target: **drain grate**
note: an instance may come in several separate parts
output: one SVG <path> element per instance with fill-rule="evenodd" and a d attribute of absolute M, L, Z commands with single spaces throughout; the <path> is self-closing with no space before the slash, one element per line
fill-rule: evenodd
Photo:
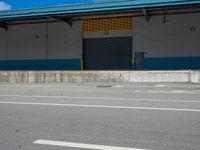
<path fill-rule="evenodd" d="M 113 86 L 109 85 L 99 85 L 95 87 L 99 88 L 111 88 Z"/>

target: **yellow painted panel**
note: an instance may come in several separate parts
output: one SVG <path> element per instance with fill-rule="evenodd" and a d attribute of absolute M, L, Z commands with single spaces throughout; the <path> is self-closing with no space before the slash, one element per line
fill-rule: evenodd
<path fill-rule="evenodd" d="M 104 18 L 100 18 L 88 19 L 83 20 L 82 29 L 83 27 L 83 32 L 99 32 L 104 31 L 121 30 L 127 30 L 132 29 L 132 17 L 123 17 L 123 16 L 121 17 Z"/>

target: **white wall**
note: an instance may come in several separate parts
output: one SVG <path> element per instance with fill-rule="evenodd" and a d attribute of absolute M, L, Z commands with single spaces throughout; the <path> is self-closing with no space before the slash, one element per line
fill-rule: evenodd
<path fill-rule="evenodd" d="M 61 22 L 63 23 L 53 23 L 49 24 L 49 58 L 65 59 L 68 58 L 81 58 L 82 56 L 82 30 L 81 21 L 77 21 L 79 22 L 73 22 L 73 24 L 72 29 L 68 24 Z"/>
<path fill-rule="evenodd" d="M 46 24 L 22 25 L 10 26 L 8 32 L 6 32 L 2 29 L 0 29 L 0 60 L 27 59 L 45 59 L 48 57 L 49 59 L 60 59 L 77 58 L 81 58 L 82 54 L 82 36 L 81 21 L 77 21 L 73 23 L 72 29 L 69 25 L 63 22 L 57 23 L 52 23 L 48 25 L 49 30 L 48 37 L 48 56 L 47 55 Z M 145 57 L 165 57 L 196 56 L 200 56 L 200 17 L 200 13 L 196 14 L 167 15 L 166 19 L 166 23 L 163 23 L 163 16 L 151 16 L 149 23 L 147 23 L 144 17 L 133 17 L 133 52 L 148 52 Z M 196 27 L 196 32 L 191 32 L 190 29 L 192 26 Z M 39 35 L 38 39 L 34 36 Z"/>
<path fill-rule="evenodd" d="M 46 51 L 45 53 L 46 48 L 45 41 L 46 41 L 45 36 L 46 36 L 45 29 L 45 24 L 35 24 L 33 25 L 22 25 L 10 26 L 5 38 L 6 38 L 6 46 L 5 48 L 6 52 L 4 58 L 5 59 L 9 60 L 18 59 L 42 59 L 46 57 Z M 39 35 L 39 39 L 35 38 L 36 35 Z"/>
<path fill-rule="evenodd" d="M 8 32 L 6 32 L 2 29 L 0 29 L 0 60 L 13 60 L 36 59 L 47 59 L 45 58 L 54 59 L 60 59 L 77 58 L 81 58 L 82 45 L 82 41 L 81 22 L 73 22 L 73 27 L 71 28 L 68 24 L 64 23 L 48 23 L 48 47 L 47 44 L 47 23 L 42 24 L 38 24 L 20 25 L 10 26 Z M 40 37 L 36 38 L 37 34 Z M 48 48 L 48 53 L 47 51 Z"/>
<path fill-rule="evenodd" d="M 146 57 L 175 57 L 200 56 L 200 13 L 196 13 L 198 14 L 190 14 L 172 15 L 166 16 L 166 23 L 163 23 L 163 16 L 151 16 L 149 23 L 147 23 L 144 17 L 134 17 L 133 22 L 133 31 L 134 33 L 133 40 L 134 51 L 137 52 L 147 52 L 145 56 Z M 196 32 L 191 32 L 190 28 L 193 26 L 196 28 Z"/>

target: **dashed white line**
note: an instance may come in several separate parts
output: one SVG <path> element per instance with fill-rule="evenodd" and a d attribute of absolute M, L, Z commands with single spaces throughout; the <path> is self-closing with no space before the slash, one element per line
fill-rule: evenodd
<path fill-rule="evenodd" d="M 161 108 L 155 107 L 138 107 L 124 106 L 120 106 L 104 105 L 91 105 L 79 104 L 75 104 L 59 103 L 39 103 L 23 102 L 5 102 L 1 101 L 0 104 L 4 104 L 17 105 L 27 105 L 44 106 L 54 106 L 71 107 L 77 107 L 94 108 L 103 108 L 118 109 L 122 109 L 139 110 L 153 110 L 170 111 L 174 111 L 191 112 L 200 112 L 200 109 L 189 109 L 173 108 L 163 108 L 159 107 Z"/>
<path fill-rule="evenodd" d="M 42 140 L 38 140 L 32 143 L 37 144 L 44 145 L 59 146 L 64 147 L 79 148 L 89 149 L 104 150 L 147 150 L 147 149 L 140 149 L 136 148 L 122 147 L 113 146 L 97 145 L 92 144 L 76 143 L 68 142 L 58 141 Z M 151 150 L 149 148 L 148 150 Z"/>

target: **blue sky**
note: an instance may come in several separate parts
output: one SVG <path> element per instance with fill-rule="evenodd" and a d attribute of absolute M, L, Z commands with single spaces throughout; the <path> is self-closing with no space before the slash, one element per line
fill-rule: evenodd
<path fill-rule="evenodd" d="M 12 9 L 19 8 L 25 8 L 36 7 L 43 6 L 58 5 L 74 3 L 78 3 L 89 2 L 96 1 L 94 0 L 0 0 L 0 10 Z M 100 0 L 96 0 L 98 1 Z"/>

